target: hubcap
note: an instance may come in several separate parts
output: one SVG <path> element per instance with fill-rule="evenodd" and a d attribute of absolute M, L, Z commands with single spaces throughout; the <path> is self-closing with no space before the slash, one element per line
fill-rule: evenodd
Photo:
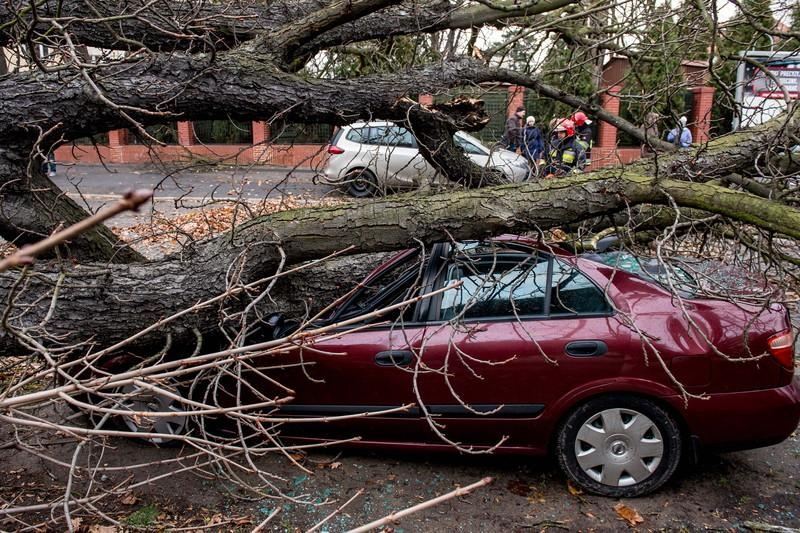
<path fill-rule="evenodd" d="M 624 442 L 620 441 L 614 441 L 611 446 L 611 452 L 616 456 L 622 456 L 627 452 L 627 448 Z"/>
<path fill-rule="evenodd" d="M 657 426 L 646 415 L 630 409 L 615 408 L 602 411 L 588 419 L 579 430 L 575 442 L 575 453 L 577 461 L 582 470 L 592 479 L 605 485 L 620 487 L 633 485 L 648 479 L 658 467 L 663 457 L 664 447 L 662 436 Z"/>
<path fill-rule="evenodd" d="M 122 420 L 130 431 L 140 433 L 156 433 L 164 435 L 164 437 L 145 437 L 146 440 L 155 444 L 159 444 L 172 440 L 170 436 L 184 434 L 187 422 L 187 417 L 182 403 L 177 399 L 146 389 L 131 384 L 123 387 L 120 391 L 124 396 L 120 403 L 120 408 L 134 412 L 131 416 L 121 416 Z M 183 397 L 176 388 L 169 388 L 170 392 L 179 397 Z M 158 416 L 147 416 L 147 413 L 158 413 Z M 165 417 L 163 413 L 170 413 Z"/>

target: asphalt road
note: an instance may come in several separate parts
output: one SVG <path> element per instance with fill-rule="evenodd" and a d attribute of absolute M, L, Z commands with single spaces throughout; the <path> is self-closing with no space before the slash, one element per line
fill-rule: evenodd
<path fill-rule="evenodd" d="M 53 181 L 80 204 L 95 211 L 133 188 L 154 188 L 154 205 L 160 211 L 167 213 L 193 208 L 215 199 L 232 199 L 241 198 L 251 200 L 280 197 L 290 195 L 318 198 L 331 194 L 337 194 L 334 188 L 326 185 L 316 185 L 312 183 L 313 171 L 263 166 L 249 166 L 202 168 L 159 167 L 152 165 L 59 165 L 58 172 Z M 126 225 L 140 222 L 141 215 L 128 215 L 114 221 L 116 225 Z"/>

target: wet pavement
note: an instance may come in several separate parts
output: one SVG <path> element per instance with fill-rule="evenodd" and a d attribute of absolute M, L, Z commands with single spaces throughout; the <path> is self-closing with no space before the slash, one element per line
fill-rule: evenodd
<path fill-rule="evenodd" d="M 311 198 L 320 198 L 337 193 L 333 187 L 313 183 L 314 171 L 266 166 L 171 167 L 150 165 L 59 165 L 57 175 L 51 179 L 71 197 L 83 206 L 94 211 L 115 200 L 130 189 L 143 188 L 154 188 L 154 208 L 166 214 L 172 214 L 216 202 L 227 202 L 239 199 L 254 201 L 266 198 L 277 199 L 290 195 Z M 128 214 L 115 220 L 115 225 L 129 225 L 141 222 L 144 214 L 132 215 Z"/>

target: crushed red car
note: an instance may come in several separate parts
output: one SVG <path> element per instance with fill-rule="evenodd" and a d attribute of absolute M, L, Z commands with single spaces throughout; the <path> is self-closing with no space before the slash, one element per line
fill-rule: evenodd
<path fill-rule="evenodd" d="M 404 449 L 443 449 L 554 456 L 573 483 L 587 491 L 613 497 L 632 497 L 652 492 L 669 480 L 682 460 L 689 459 L 699 447 L 721 450 L 746 449 L 775 444 L 789 437 L 800 421 L 800 381 L 794 374 L 794 342 L 788 312 L 782 305 L 757 306 L 712 299 L 682 291 L 679 298 L 655 279 L 520 237 L 507 236 L 487 241 L 434 245 L 426 254 L 414 249 L 402 252 L 374 271 L 357 290 L 311 327 L 350 323 L 319 340 L 267 361 L 269 380 L 255 372 L 243 377 L 251 386 L 240 390 L 239 402 L 255 403 L 275 388 L 274 380 L 294 391 L 295 400 L 279 411 L 295 418 L 369 414 L 315 423 L 284 424 L 281 435 L 303 440 L 361 438 L 351 445 Z M 270 334 L 280 338 L 299 327 L 289 321 L 274 320 Z"/>

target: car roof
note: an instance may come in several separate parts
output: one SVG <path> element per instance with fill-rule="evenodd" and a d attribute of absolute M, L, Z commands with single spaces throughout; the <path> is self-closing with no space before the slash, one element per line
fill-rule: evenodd
<path fill-rule="evenodd" d="M 550 243 L 542 243 L 538 239 L 526 236 L 511 234 L 503 234 L 483 239 L 466 239 L 457 241 L 461 244 L 476 242 L 483 243 L 493 243 L 501 245 L 506 244 L 522 246 L 534 250 L 538 250 L 549 253 L 554 256 L 575 256 L 556 242 Z M 364 281 L 372 279 L 393 265 L 412 255 L 414 255 L 420 250 L 417 248 L 408 248 L 410 249 L 401 250 L 371 271 L 364 279 Z M 509 248 L 505 251 L 521 253 L 520 249 Z"/>
<path fill-rule="evenodd" d="M 358 122 L 352 123 L 346 126 L 343 126 L 343 128 L 355 128 L 367 127 L 390 126 L 394 126 L 395 124 L 394 122 L 386 121 L 370 121 L 368 122 Z"/>

